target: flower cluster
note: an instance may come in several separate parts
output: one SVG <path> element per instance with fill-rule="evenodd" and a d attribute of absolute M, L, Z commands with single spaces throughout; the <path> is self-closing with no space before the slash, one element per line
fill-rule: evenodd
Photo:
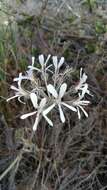
<path fill-rule="evenodd" d="M 21 119 L 25 119 L 30 116 L 35 115 L 35 121 L 33 126 L 33 130 L 36 131 L 38 125 L 42 118 L 44 118 L 50 126 L 54 125 L 52 120 L 48 117 L 48 113 L 50 117 L 51 117 L 50 113 L 56 110 L 58 111 L 60 118 L 60 119 L 63 124 L 66 120 L 66 119 L 64 111 L 66 109 L 77 113 L 79 119 L 81 119 L 81 111 L 87 118 L 89 114 L 85 111 L 84 106 L 86 106 L 91 102 L 87 100 L 86 101 L 86 97 L 91 95 L 92 96 L 89 89 L 87 81 L 87 75 L 84 73 L 82 67 L 80 70 L 80 78 L 78 83 L 74 86 L 71 81 L 71 86 L 68 87 L 67 82 L 67 77 L 69 72 L 71 78 L 72 76 L 72 72 L 76 71 L 71 68 L 66 68 L 65 63 L 64 65 L 65 61 L 64 57 L 60 57 L 59 61 L 57 56 L 54 56 L 48 55 L 46 59 L 45 59 L 44 55 L 39 55 L 38 61 L 35 60 L 35 57 L 32 57 L 32 64 L 28 66 L 28 69 L 23 76 L 23 74 L 19 72 L 19 76 L 12 81 L 17 82 L 17 87 L 12 85 L 10 89 L 14 90 L 15 95 L 7 99 L 7 101 L 9 101 L 15 98 L 17 98 L 20 103 L 26 104 L 27 101 L 31 101 L 34 111 L 29 113 L 27 113 L 21 116 Z M 72 89 L 73 87 L 73 95 L 69 93 L 70 89 Z M 28 83 L 28 86 L 25 85 Z"/>

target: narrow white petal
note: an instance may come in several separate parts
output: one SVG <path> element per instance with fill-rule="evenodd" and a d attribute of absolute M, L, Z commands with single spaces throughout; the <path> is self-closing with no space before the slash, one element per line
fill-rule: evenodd
<path fill-rule="evenodd" d="M 35 58 L 33 55 L 32 60 L 32 66 L 34 66 Z"/>
<path fill-rule="evenodd" d="M 56 71 L 58 67 L 58 61 L 57 56 L 53 56 L 52 59 L 53 59 L 53 63 L 55 68 Z"/>
<path fill-rule="evenodd" d="M 58 94 L 53 85 L 49 84 L 47 87 L 48 92 L 54 96 L 56 99 L 58 96 Z"/>
<path fill-rule="evenodd" d="M 36 67 L 30 66 L 28 66 L 29 69 L 36 70 L 40 72 L 42 71 Z"/>
<path fill-rule="evenodd" d="M 87 76 L 84 72 L 83 75 L 81 79 L 81 82 L 84 83 L 85 83 L 88 77 Z"/>
<path fill-rule="evenodd" d="M 87 105 L 91 102 L 90 101 L 82 100 L 78 100 L 77 98 L 77 100 L 73 102 L 74 107 L 75 106 L 83 105 Z"/>
<path fill-rule="evenodd" d="M 12 90 L 19 91 L 19 89 L 12 85 L 11 85 L 10 89 L 11 87 Z"/>
<path fill-rule="evenodd" d="M 31 80 L 32 82 L 33 78 L 33 71 L 34 70 L 30 69 L 26 71 L 27 75 L 27 77 L 26 75 L 27 80 Z"/>
<path fill-rule="evenodd" d="M 80 101 L 82 98 L 82 97 L 80 93 L 78 93 L 79 99 Z"/>
<path fill-rule="evenodd" d="M 42 68 L 44 65 L 44 55 L 42 54 L 40 55 L 39 56 L 39 62 L 41 65 Z"/>
<path fill-rule="evenodd" d="M 22 71 L 21 73 L 20 71 L 19 76 L 18 78 L 21 79 L 22 77 Z"/>
<path fill-rule="evenodd" d="M 20 117 L 22 119 L 26 119 L 28 117 L 33 115 L 37 113 L 37 111 L 33 111 L 35 112 L 32 112 L 25 114 Z"/>
<path fill-rule="evenodd" d="M 60 116 L 60 118 L 63 124 L 65 121 L 65 117 L 62 109 L 60 104 L 58 104 Z"/>
<path fill-rule="evenodd" d="M 30 96 L 32 103 L 35 109 L 38 107 L 38 102 L 37 104 L 38 99 L 37 101 L 37 95 L 35 93 L 31 93 Z"/>
<path fill-rule="evenodd" d="M 46 120 L 50 126 L 53 126 L 53 124 L 51 120 L 45 115 L 43 113 L 43 116 Z"/>
<path fill-rule="evenodd" d="M 12 80 L 14 81 L 18 81 L 19 79 L 19 77 L 17 77 Z"/>
<path fill-rule="evenodd" d="M 40 103 L 39 108 L 40 106 L 40 111 L 42 111 L 46 104 L 47 99 L 45 98 L 43 98 Z"/>
<path fill-rule="evenodd" d="M 52 64 L 46 67 L 46 71 L 53 73 L 54 72 L 49 69 L 51 66 L 52 68 Z"/>
<path fill-rule="evenodd" d="M 52 68 L 52 64 L 51 64 L 47 66 L 46 69 L 47 71 L 51 66 Z"/>
<path fill-rule="evenodd" d="M 83 100 L 85 101 L 81 101 L 77 104 L 80 105 L 87 105 L 91 102 L 89 101 Z"/>
<path fill-rule="evenodd" d="M 19 96 L 20 95 L 17 95 L 13 96 L 9 98 L 6 100 L 7 102 L 10 101 L 10 100 L 15 98 Z"/>
<path fill-rule="evenodd" d="M 19 88 L 21 85 L 22 77 L 22 73 L 19 73 L 19 77 L 18 84 Z"/>
<path fill-rule="evenodd" d="M 67 88 L 67 84 L 65 83 L 63 83 L 60 88 L 59 95 L 60 99 L 61 98 L 63 97 L 65 93 Z"/>
<path fill-rule="evenodd" d="M 81 97 L 82 99 L 87 92 L 88 86 L 87 82 L 86 85 L 85 83 L 83 88 L 81 88 L 82 92 Z"/>
<path fill-rule="evenodd" d="M 46 69 L 46 71 L 49 70 L 47 71 L 53 74 L 54 72 L 49 69 Z"/>
<path fill-rule="evenodd" d="M 94 96 L 89 92 L 91 91 L 87 90 L 87 94 L 89 94 L 90 96 Z"/>
<path fill-rule="evenodd" d="M 58 68 L 59 70 L 61 66 L 62 66 L 64 62 L 64 57 L 61 57 L 61 58 L 58 64 Z"/>
<path fill-rule="evenodd" d="M 55 107 L 55 103 L 53 104 L 43 111 L 43 115 L 46 115 Z"/>
<path fill-rule="evenodd" d="M 79 105 L 78 107 L 82 110 L 85 116 L 88 117 L 88 113 L 85 111 L 83 107 Z"/>
<path fill-rule="evenodd" d="M 49 54 L 45 62 L 45 67 L 48 62 L 51 56 L 50 54 Z"/>
<path fill-rule="evenodd" d="M 33 126 L 33 131 L 36 131 L 37 129 L 37 128 L 39 121 L 40 118 L 38 117 L 41 115 L 37 114 L 37 116 L 35 122 Z"/>
<path fill-rule="evenodd" d="M 19 96 L 18 99 L 19 102 L 24 104 L 26 103 L 21 100 L 21 98 L 23 96 Z"/>
<path fill-rule="evenodd" d="M 81 117 L 80 112 L 78 106 L 77 108 L 78 118 L 81 119 Z"/>
<path fill-rule="evenodd" d="M 80 68 L 80 81 L 82 77 L 82 70 L 84 69 Z"/>
<path fill-rule="evenodd" d="M 16 78 L 14 78 L 13 81 L 15 81 L 15 82 L 20 80 L 20 78 L 18 77 Z M 22 76 L 22 80 L 28 79 L 28 77 L 26 76 Z"/>
<path fill-rule="evenodd" d="M 75 112 L 77 112 L 76 108 L 72 106 L 65 103 L 66 102 L 61 102 L 61 104 L 62 104 L 71 110 Z"/>

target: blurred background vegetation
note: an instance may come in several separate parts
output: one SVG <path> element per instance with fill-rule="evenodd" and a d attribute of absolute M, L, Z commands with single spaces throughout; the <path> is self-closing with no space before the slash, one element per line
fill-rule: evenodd
<path fill-rule="evenodd" d="M 14 170 L 1 184 L 1 190 L 33 190 L 34 186 L 38 190 L 87 190 L 106 190 L 107 186 L 107 168 L 106 164 L 107 152 L 107 116 L 107 34 L 107 0 L 13 0 L 1 0 L 0 3 L 0 103 L 1 121 L 3 115 L 7 124 L 8 132 L 6 132 L 7 136 L 1 131 L 5 131 L 4 128 L 0 129 L 1 156 L 0 165 L 1 169 L 0 173 L 2 173 L 7 166 L 6 162 L 9 163 L 13 160 L 14 156 L 13 152 L 8 158 L 7 154 L 3 154 L 3 152 L 8 152 L 14 149 L 17 150 L 19 147 L 19 140 L 26 136 L 29 137 L 28 132 L 24 127 L 31 124 L 29 123 L 20 121 L 19 117 L 21 113 L 21 106 L 18 102 L 14 100 L 9 103 L 6 103 L 6 98 L 11 96 L 10 86 L 13 82 L 13 78 L 17 76 L 19 72 L 24 71 L 31 62 L 31 57 L 35 56 L 37 60 L 39 54 L 50 54 L 59 56 L 64 56 L 67 63 L 71 66 L 75 67 L 77 70 L 83 67 L 89 77 L 89 83 L 94 95 L 94 99 L 89 109 L 91 113 L 87 121 L 78 122 L 74 119 L 70 120 L 70 115 L 67 124 L 68 129 L 59 125 L 59 131 L 57 125 L 53 131 L 53 132 L 48 129 L 44 132 L 42 128 L 38 132 L 35 140 L 39 147 L 46 149 L 46 152 L 42 152 L 43 160 L 42 165 L 39 161 L 41 157 L 41 153 L 38 149 L 35 156 L 31 154 L 23 157 L 21 164 L 17 172 Z M 38 163 L 41 164 L 38 172 L 36 178 L 38 182 L 32 186 L 32 179 L 34 183 L 34 174 L 38 167 Z M 7 138 L 8 142 L 6 146 L 5 138 Z M 62 153 L 62 148 L 66 152 Z M 43 139 L 47 138 L 45 143 Z M 54 130 L 58 130 L 57 134 Z M 43 137 L 42 142 L 41 141 L 41 136 Z"/>

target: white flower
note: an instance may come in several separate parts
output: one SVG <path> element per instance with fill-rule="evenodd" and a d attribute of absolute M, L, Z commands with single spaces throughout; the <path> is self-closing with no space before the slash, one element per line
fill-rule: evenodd
<path fill-rule="evenodd" d="M 55 72 L 58 71 L 63 64 L 64 62 L 64 57 L 61 57 L 61 58 L 58 63 L 58 59 L 57 56 L 53 56 L 52 59 L 53 59 L 53 63 L 55 68 Z"/>
<path fill-rule="evenodd" d="M 86 74 L 84 72 L 82 75 L 82 70 L 83 70 L 81 67 L 80 72 L 80 80 L 78 84 L 75 88 L 75 89 L 78 93 L 79 90 L 81 90 L 81 94 L 82 98 L 83 98 L 85 94 L 88 94 L 92 96 L 88 88 L 88 84 L 86 82 L 87 78 L 88 78 Z"/>
<path fill-rule="evenodd" d="M 23 80 L 29 80 L 33 82 L 35 82 L 33 71 L 32 67 L 34 66 L 35 58 L 36 57 L 32 57 L 32 65 L 30 69 L 26 71 L 26 75 L 24 76 L 20 75 L 20 74 L 19 72 L 19 77 L 14 78 L 13 82 L 14 81 L 19 81 L 21 76 L 22 81 Z"/>
<path fill-rule="evenodd" d="M 91 101 L 83 100 L 82 101 L 82 97 L 79 93 L 79 98 L 73 102 L 73 106 L 76 107 L 78 115 L 78 118 L 81 119 L 80 109 L 82 111 L 86 117 L 88 117 L 88 113 L 86 112 L 82 106 L 87 106 L 90 102 Z"/>
<path fill-rule="evenodd" d="M 18 99 L 20 102 L 25 104 L 21 99 L 21 97 L 25 97 L 28 98 L 29 96 L 29 92 L 23 89 L 21 85 L 21 84 L 23 77 L 21 72 L 19 75 L 18 84 L 18 88 L 16 88 L 16 87 L 12 85 L 11 88 L 11 89 L 15 91 L 15 96 L 13 96 L 7 99 L 7 101 L 10 101 L 11 99 L 18 98 Z"/>
<path fill-rule="evenodd" d="M 55 99 L 54 103 L 51 105 L 52 108 L 56 106 L 54 105 L 58 105 L 60 116 L 61 121 L 64 123 L 65 122 L 65 118 L 62 108 L 62 106 L 64 106 L 70 109 L 71 110 L 76 112 L 77 111 L 76 108 L 72 107 L 74 106 L 69 105 L 60 99 L 64 98 L 63 97 L 65 93 L 67 88 L 67 84 L 65 83 L 63 83 L 60 88 L 59 93 L 59 95 L 53 85 L 49 84 L 47 87 L 48 92 L 53 95 L 53 96 Z M 50 107 L 48 108 L 43 112 L 46 114 L 47 114 L 47 112 Z"/>
<path fill-rule="evenodd" d="M 54 67 L 55 68 L 54 81 L 54 88 L 56 86 L 57 80 L 59 77 L 59 70 L 62 65 L 63 65 L 64 61 L 64 57 L 61 57 L 58 63 L 58 59 L 57 56 L 53 56 L 52 58 Z"/>
<path fill-rule="evenodd" d="M 49 124 L 49 125 L 53 126 L 53 124 L 51 120 L 44 114 L 46 113 L 43 113 L 44 109 L 45 109 L 46 103 L 47 102 L 46 98 L 41 99 L 39 106 L 38 103 L 37 95 L 35 93 L 31 93 L 30 96 L 33 106 L 36 110 L 36 111 L 22 115 L 21 118 L 22 119 L 26 119 L 26 118 L 35 114 L 36 114 L 36 118 L 33 126 L 33 130 L 36 131 L 38 125 L 41 118 L 41 116 L 43 116 Z M 48 112 L 52 110 L 50 109 L 49 109 Z"/>
<path fill-rule="evenodd" d="M 90 92 L 88 88 L 88 84 L 86 82 L 83 87 L 79 88 L 82 90 L 81 95 L 82 99 L 85 95 L 86 94 L 87 94 L 91 96 L 93 96 Z"/>
<path fill-rule="evenodd" d="M 75 88 L 76 91 L 80 90 L 83 86 L 84 87 L 85 84 L 88 77 L 87 76 L 84 72 L 82 75 L 82 71 L 83 69 L 81 67 L 80 72 L 80 80 L 78 84 Z"/>
<path fill-rule="evenodd" d="M 32 68 L 28 68 L 30 69 L 26 71 L 27 75 L 25 75 L 29 78 L 27 79 L 30 80 L 34 82 L 35 82 L 35 80 L 33 70 Z M 32 63 L 31 67 L 34 67 L 35 57 L 32 57 Z"/>
<path fill-rule="evenodd" d="M 36 67 L 32 66 L 29 66 L 27 67 L 33 70 L 35 70 L 42 73 L 43 74 L 47 71 L 51 72 L 51 73 L 53 72 L 49 69 L 52 65 L 52 64 L 48 66 L 47 65 L 48 62 L 51 56 L 50 53 L 48 56 L 45 62 L 44 55 L 40 54 L 42 55 L 39 55 L 39 61 L 41 68 L 40 69 Z"/>
<path fill-rule="evenodd" d="M 27 80 L 29 78 L 27 76 L 23 76 L 22 73 L 19 73 L 19 77 L 14 78 L 13 81 L 16 82 L 22 80 Z"/>

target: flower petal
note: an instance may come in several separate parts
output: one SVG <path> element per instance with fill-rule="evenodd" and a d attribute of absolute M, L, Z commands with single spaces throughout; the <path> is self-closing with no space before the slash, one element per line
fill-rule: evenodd
<path fill-rule="evenodd" d="M 73 104 L 78 105 L 87 105 L 91 102 L 87 100 L 82 100 L 81 101 L 82 97 L 79 93 L 79 99 L 76 100 L 76 102 L 75 100 Z"/>
<path fill-rule="evenodd" d="M 51 64 L 47 66 L 46 69 L 47 71 L 51 66 L 52 68 L 52 64 Z"/>
<path fill-rule="evenodd" d="M 93 96 L 93 94 L 91 94 L 89 90 L 87 90 L 87 94 L 91 96 Z"/>
<path fill-rule="evenodd" d="M 58 64 L 58 69 L 60 69 L 60 68 L 63 64 L 65 59 L 63 58 L 65 57 L 61 57 L 61 58 Z"/>
<path fill-rule="evenodd" d="M 81 117 L 80 112 L 78 106 L 77 108 L 78 118 L 81 119 Z"/>
<path fill-rule="evenodd" d="M 51 72 L 53 75 L 53 71 L 50 70 L 50 67 L 52 67 L 52 64 L 46 67 L 46 71 Z"/>
<path fill-rule="evenodd" d="M 82 70 L 84 69 L 80 68 L 80 80 L 82 77 Z"/>
<path fill-rule="evenodd" d="M 33 126 L 33 131 L 36 131 L 37 130 L 38 122 L 39 124 L 40 115 L 38 113 L 35 121 L 35 122 Z"/>
<path fill-rule="evenodd" d="M 43 115 L 46 115 L 55 107 L 55 103 L 53 104 L 43 111 Z"/>
<path fill-rule="evenodd" d="M 19 102 L 25 104 L 27 104 L 21 100 L 21 97 L 23 96 L 19 96 L 18 99 Z"/>
<path fill-rule="evenodd" d="M 13 81 L 15 81 L 15 82 L 20 80 L 20 78 L 18 77 L 14 78 Z M 25 80 L 29 78 L 26 76 L 22 76 L 22 80 Z"/>
<path fill-rule="evenodd" d="M 15 98 L 19 96 L 20 95 L 17 95 L 13 96 L 9 98 L 6 100 L 7 102 L 10 101 L 10 100 Z"/>
<path fill-rule="evenodd" d="M 45 115 L 43 113 L 43 116 L 46 120 L 50 126 L 53 126 L 53 124 L 51 120 Z"/>
<path fill-rule="evenodd" d="M 83 85 L 85 86 L 83 88 L 79 88 L 82 90 L 81 99 L 82 99 L 87 92 L 88 88 L 88 84 L 87 83 Z"/>
<path fill-rule="evenodd" d="M 37 95 L 35 93 L 31 93 L 30 96 L 32 103 L 35 109 L 37 109 L 38 105 L 37 100 L 38 102 L 37 97 Z"/>
<path fill-rule="evenodd" d="M 36 57 L 32 56 L 32 66 L 34 66 L 35 58 Z"/>
<path fill-rule="evenodd" d="M 85 111 L 83 107 L 79 105 L 78 107 L 82 110 L 85 116 L 88 117 L 88 113 Z"/>
<path fill-rule="evenodd" d="M 62 98 L 63 97 L 65 93 L 67 88 L 67 84 L 65 83 L 63 83 L 60 88 L 59 94 L 59 98 Z"/>
<path fill-rule="evenodd" d="M 43 111 L 44 106 L 45 107 L 47 100 L 46 98 L 43 98 L 40 103 L 39 108 L 40 108 L 40 112 Z"/>
<path fill-rule="evenodd" d="M 23 119 L 27 119 L 26 118 L 33 115 L 37 113 L 37 111 L 33 111 L 35 112 L 26 113 L 28 114 L 24 114 L 19 118 Z"/>
<path fill-rule="evenodd" d="M 32 66 L 28 66 L 29 69 L 36 70 L 39 72 L 41 72 L 41 70 L 37 68 Z"/>
<path fill-rule="evenodd" d="M 17 91 L 18 93 L 19 89 L 12 85 L 11 86 L 10 88 L 13 90 Z"/>
<path fill-rule="evenodd" d="M 45 67 L 48 62 L 51 56 L 50 54 L 49 54 L 45 62 Z"/>
<path fill-rule="evenodd" d="M 88 77 L 87 76 L 84 72 L 81 79 L 82 84 L 83 83 L 85 83 Z"/>
<path fill-rule="evenodd" d="M 54 72 L 49 69 L 47 69 L 45 70 L 53 74 Z"/>
<path fill-rule="evenodd" d="M 44 55 L 42 54 L 40 55 L 39 56 L 39 62 L 41 65 L 42 68 L 44 65 Z"/>
<path fill-rule="evenodd" d="M 61 104 L 62 104 L 66 107 L 75 112 L 77 112 L 76 108 L 72 107 L 74 106 L 69 105 L 64 102 L 61 102 Z"/>
<path fill-rule="evenodd" d="M 57 56 L 53 56 L 52 59 L 53 59 L 53 63 L 55 68 L 56 71 L 58 67 L 58 61 Z"/>
<path fill-rule="evenodd" d="M 89 101 L 83 100 L 85 101 L 80 101 L 78 105 L 87 105 L 91 102 Z"/>
<path fill-rule="evenodd" d="M 63 124 L 65 121 L 65 117 L 62 109 L 60 104 L 58 104 L 60 116 L 60 118 Z"/>
<path fill-rule="evenodd" d="M 18 86 L 21 87 L 22 75 L 22 73 L 19 73 L 19 75 Z"/>
<path fill-rule="evenodd" d="M 56 99 L 58 96 L 58 94 L 53 85 L 49 84 L 47 87 L 48 92 L 54 96 Z"/>
<path fill-rule="evenodd" d="M 82 105 L 87 105 L 91 102 L 90 101 L 86 100 L 81 100 L 81 95 L 79 93 L 79 98 L 73 102 L 74 107 L 75 106 Z"/>

